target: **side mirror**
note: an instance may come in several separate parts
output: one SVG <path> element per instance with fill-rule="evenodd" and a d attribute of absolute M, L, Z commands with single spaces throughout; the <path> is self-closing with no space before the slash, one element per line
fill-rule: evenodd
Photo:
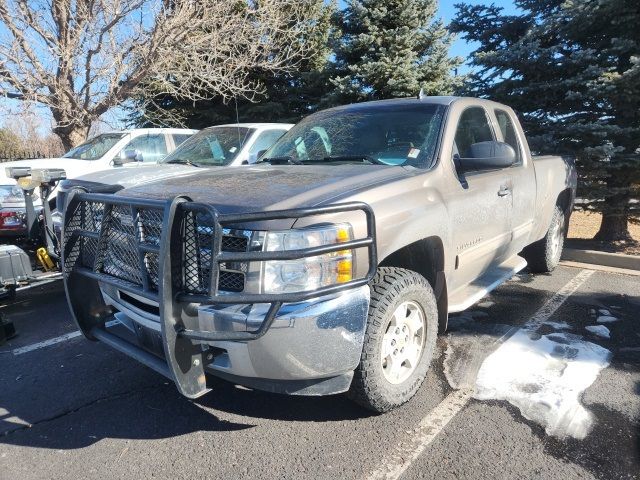
<path fill-rule="evenodd" d="M 476 143 L 471 145 L 466 153 L 468 157 L 461 157 L 457 159 L 460 166 L 463 172 L 469 171 L 498 169 L 510 167 L 516 162 L 517 156 L 515 150 L 509 145 L 505 143 L 496 141 L 485 141 Z"/>
<path fill-rule="evenodd" d="M 265 154 L 267 150 L 263 149 L 255 153 L 250 154 L 249 156 L 248 163 L 250 164 L 254 164 L 258 162 L 261 157 Z"/>
<path fill-rule="evenodd" d="M 114 159 L 114 165 L 119 166 L 129 163 L 136 162 L 143 162 L 143 157 L 142 153 L 138 150 L 126 150 L 123 152 L 121 152 L 120 156 Z"/>

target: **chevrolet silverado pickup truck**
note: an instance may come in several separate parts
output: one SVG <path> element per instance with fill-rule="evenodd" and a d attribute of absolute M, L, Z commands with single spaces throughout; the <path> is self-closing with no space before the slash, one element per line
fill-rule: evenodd
<path fill-rule="evenodd" d="M 352 399 L 375 412 L 385 412 L 407 402 L 421 386 L 434 354 L 437 334 L 446 328 L 449 313 L 463 311 L 528 264 L 532 272 L 549 272 L 558 264 L 574 199 L 576 173 L 572 160 L 554 156 L 532 157 L 517 117 L 509 107 L 486 100 L 452 97 L 427 97 L 362 103 L 333 108 L 308 116 L 277 141 L 257 164 L 237 169 L 211 169 L 105 194 L 70 191 L 65 205 L 63 239 L 64 280 L 69 303 L 79 328 L 89 340 L 102 341 L 172 379 L 181 393 L 193 399 L 211 390 L 210 374 L 250 388 L 297 395 L 325 395 L 347 392 Z"/>

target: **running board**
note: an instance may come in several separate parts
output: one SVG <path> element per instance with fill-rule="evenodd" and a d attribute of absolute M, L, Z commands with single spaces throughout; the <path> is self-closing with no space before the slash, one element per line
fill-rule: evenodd
<path fill-rule="evenodd" d="M 516 274 L 527 266 L 527 262 L 523 258 L 516 255 L 494 268 L 484 273 L 484 275 L 452 295 L 449 301 L 448 313 L 454 313 L 464 311 L 476 303 L 493 290 Z"/>

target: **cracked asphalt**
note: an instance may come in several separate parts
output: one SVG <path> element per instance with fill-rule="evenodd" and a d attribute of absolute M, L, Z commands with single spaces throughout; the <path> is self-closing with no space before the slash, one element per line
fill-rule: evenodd
<path fill-rule="evenodd" d="M 16 350 L 75 331 L 60 281 L 21 292 L 14 303 L 0 307 L 0 313 L 14 321 L 19 335 L 0 348 L 0 479 L 161 478 L 366 478 L 395 456 L 410 458 L 411 453 L 398 448 L 454 390 L 449 381 L 454 371 L 457 379 L 472 385 L 481 362 L 498 347 L 505 333 L 525 324 L 558 291 L 581 270 L 563 266 L 550 275 L 534 276 L 523 272 L 471 309 L 475 314 L 452 317 L 449 331 L 438 339 L 439 350 L 424 385 L 414 400 L 387 415 L 373 415 L 349 402 L 343 395 L 320 398 L 287 397 L 250 390 L 213 379 L 213 392 L 194 402 L 186 399 L 163 377 L 105 346 L 77 337 L 17 355 Z M 470 478 L 616 479 L 640 478 L 640 277 L 595 271 L 552 315 L 553 322 L 566 322 L 574 332 L 611 351 L 611 362 L 581 396 L 581 403 L 593 416 L 594 424 L 584 440 L 548 436 L 543 425 L 527 420 L 518 408 L 504 400 L 469 400 L 405 468 L 401 478 L 465 479 Z M 595 324 L 592 309 L 613 308 L 619 321 L 609 324 L 610 340 L 587 333 L 584 327 Z"/>

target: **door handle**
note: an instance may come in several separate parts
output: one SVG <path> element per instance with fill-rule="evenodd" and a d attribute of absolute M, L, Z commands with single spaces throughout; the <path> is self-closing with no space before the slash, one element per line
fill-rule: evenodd
<path fill-rule="evenodd" d="M 498 196 L 503 197 L 508 195 L 511 194 L 511 189 L 507 186 L 501 186 L 499 191 L 498 192 Z"/>

